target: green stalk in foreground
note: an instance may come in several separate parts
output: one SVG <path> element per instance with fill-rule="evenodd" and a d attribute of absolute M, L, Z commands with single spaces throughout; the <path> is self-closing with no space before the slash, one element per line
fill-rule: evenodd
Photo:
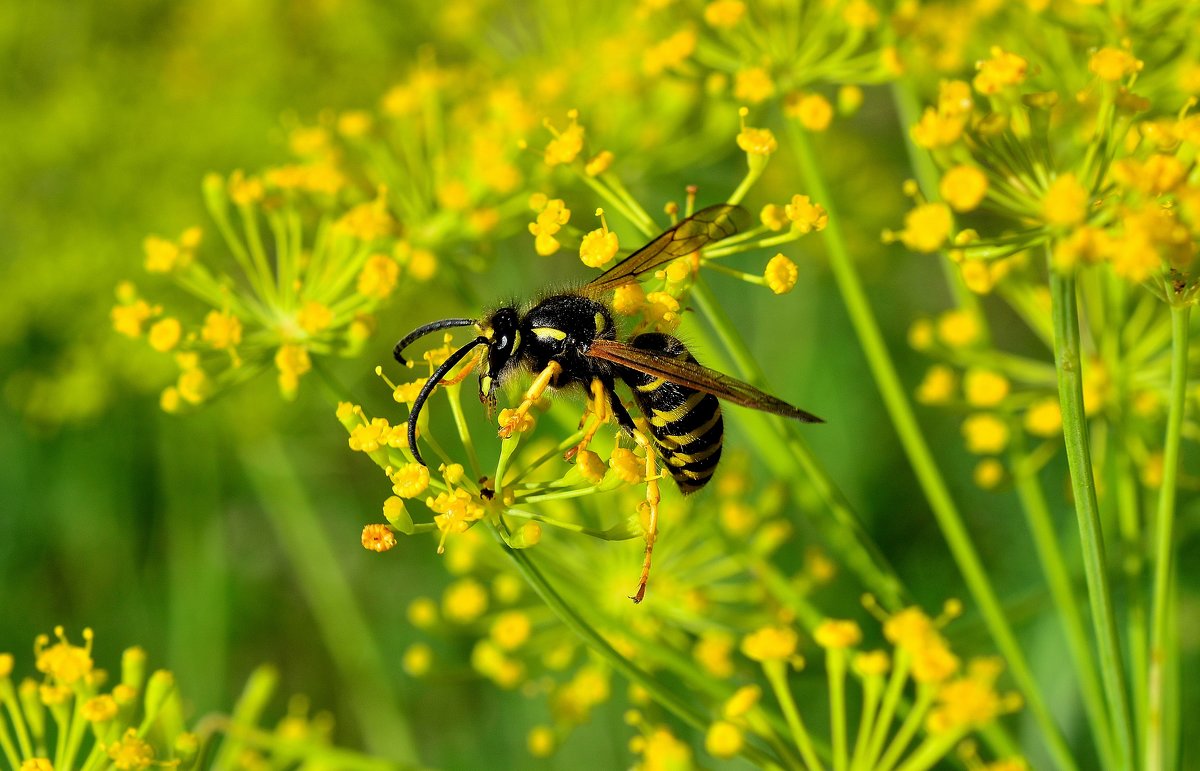
<path fill-rule="evenodd" d="M 800 165 L 801 177 L 808 193 L 825 207 L 830 221 L 823 232 L 832 271 L 880 392 L 906 453 L 955 560 L 992 636 L 1042 733 L 1057 766 L 1063 769 L 1075 769 L 1076 765 L 1066 741 L 1049 710 L 959 514 L 915 417 L 847 248 L 835 204 L 821 175 L 808 136 L 790 119 L 786 124 Z"/>
<path fill-rule="evenodd" d="M 354 694 L 345 700 L 353 708 L 367 748 L 373 754 L 410 764 L 417 763 L 415 746 L 410 727 L 398 707 L 386 674 L 392 671 L 342 570 L 309 500 L 303 494 L 305 486 L 276 438 L 267 435 L 241 453 L 242 465 L 266 515 L 295 570 L 296 576 L 347 694 Z"/>
<path fill-rule="evenodd" d="M 1049 268 L 1052 311 L 1055 334 L 1055 355 L 1065 444 L 1077 517 L 1101 675 L 1115 732 L 1119 766 L 1128 769 L 1134 768 L 1130 712 L 1124 677 L 1124 669 L 1106 568 L 1106 561 L 1083 400 L 1079 329 L 1075 278 L 1061 274 L 1051 263 Z"/>
<path fill-rule="evenodd" d="M 1186 396 L 1190 311 L 1190 304 L 1171 305 L 1172 332 L 1172 350 L 1170 392 L 1163 460 L 1163 474 L 1157 511 L 1154 558 L 1154 576 L 1151 619 L 1151 642 L 1149 652 L 1148 702 L 1145 747 L 1146 768 L 1151 771 L 1165 767 L 1164 759 L 1168 754 L 1164 746 L 1164 739 L 1166 723 L 1164 674 L 1178 669 L 1177 663 L 1168 662 L 1167 632 L 1169 613 L 1168 603 L 1172 592 L 1175 504 L 1182 427 L 1186 405 Z"/>

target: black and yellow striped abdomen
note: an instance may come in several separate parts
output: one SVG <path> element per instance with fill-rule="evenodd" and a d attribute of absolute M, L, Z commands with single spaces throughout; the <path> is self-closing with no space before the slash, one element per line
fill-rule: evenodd
<path fill-rule="evenodd" d="M 720 459 L 723 439 L 723 424 L 719 400 L 713 395 L 676 384 L 621 366 L 619 376 L 631 388 L 639 409 L 650 425 L 650 431 L 665 465 L 681 491 L 686 494 L 699 490 L 709 481 Z M 646 333 L 635 337 L 629 343 L 633 347 L 656 352 L 696 363 L 682 342 L 672 336 L 660 333 Z"/>

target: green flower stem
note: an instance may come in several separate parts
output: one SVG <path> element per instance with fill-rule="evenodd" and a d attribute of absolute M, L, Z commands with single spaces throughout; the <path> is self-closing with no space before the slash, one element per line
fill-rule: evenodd
<path fill-rule="evenodd" d="M 13 725 L 16 736 L 20 749 L 20 756 L 26 758 L 33 757 L 33 746 L 30 735 L 29 728 L 26 723 L 23 712 L 11 679 L 5 678 L 0 681 L 0 701 L 3 701 Z M 18 768 L 21 763 L 15 763 L 13 768 Z M 0 718 L 1 725 L 4 719 Z"/>
<path fill-rule="evenodd" d="M 17 750 L 10 735 L 7 722 L 0 718 L 0 749 L 2 749 L 10 767 L 17 770 L 21 765 L 21 757 L 17 754 Z"/>
<path fill-rule="evenodd" d="M 159 465 L 162 470 L 161 493 L 168 524 L 167 535 L 168 649 L 171 661 L 178 662 L 176 673 L 189 684 L 189 698 L 201 710 L 211 709 L 223 701 L 223 685 L 227 680 L 229 615 L 227 601 L 228 554 L 225 539 L 225 525 L 219 493 L 219 452 L 213 431 L 207 422 L 163 414 L 157 419 Z"/>
<path fill-rule="evenodd" d="M 1106 562 L 1083 403 L 1080 344 L 1075 279 L 1061 274 L 1050 265 L 1050 282 L 1052 312 L 1055 328 L 1055 359 L 1059 374 L 1059 390 L 1064 436 L 1083 554 L 1085 572 L 1102 679 L 1115 734 L 1117 758 L 1121 768 L 1134 769 L 1131 722 L 1121 654 L 1106 570 Z"/>
<path fill-rule="evenodd" d="M 526 550 L 515 550 L 507 545 L 505 534 L 506 527 L 501 519 L 492 525 L 498 545 L 513 562 L 514 566 L 547 605 L 569 629 L 597 655 L 628 680 L 646 690 L 655 701 L 685 723 L 701 733 L 707 730 L 710 719 L 693 704 L 670 689 L 616 651 L 602 635 L 569 603 L 558 592 L 547 580 Z M 740 752 L 746 759 L 761 766 L 778 762 L 756 747 L 747 744 Z"/>
<path fill-rule="evenodd" d="M 890 771 L 901 759 L 905 750 L 919 731 L 924 720 L 934 702 L 938 687 L 930 684 L 919 684 L 916 701 L 887 748 L 884 754 L 875 767 L 875 771 Z"/>
<path fill-rule="evenodd" d="M 1042 732 L 1057 766 L 1064 769 L 1075 769 L 1076 765 L 1061 731 L 1055 723 L 1003 610 L 918 424 L 850 256 L 841 228 L 836 206 L 822 177 L 807 135 L 789 122 L 789 128 L 801 168 L 802 179 L 812 195 L 829 212 L 829 224 L 823 232 L 833 273 L 886 407 L 919 481 L 953 556 L 998 648 L 1007 661 L 1010 670 Z"/>
<path fill-rule="evenodd" d="M 950 751 L 962 738 L 961 732 L 948 732 L 947 734 L 925 739 L 913 752 L 896 771 L 925 771 L 947 755 Z"/>
<path fill-rule="evenodd" d="M 745 426 L 757 440 L 755 445 L 765 447 L 783 446 L 794 465 L 816 490 L 832 517 L 817 517 L 814 522 L 827 542 L 862 580 L 866 588 L 875 593 L 883 606 L 890 610 L 897 610 L 906 604 L 905 591 L 901 582 L 858 520 L 849 504 L 805 442 L 799 425 L 793 421 L 785 421 L 759 413 L 747 413 Z M 736 369 L 741 377 L 753 383 L 763 384 L 765 379 L 761 369 L 705 282 L 698 279 L 690 294 L 732 358 Z M 786 463 L 786 458 L 772 452 L 768 462 Z M 782 475 L 795 484 L 800 480 L 793 472 Z"/>
<path fill-rule="evenodd" d="M 848 764 L 845 691 L 845 679 L 847 664 L 847 650 L 840 648 L 827 649 L 826 662 L 830 709 L 832 746 L 832 765 L 835 771 L 846 771 Z"/>
<path fill-rule="evenodd" d="M 1177 668 L 1167 657 L 1168 600 L 1172 589 L 1176 492 L 1182 427 L 1186 405 L 1190 304 L 1171 305 L 1172 341 L 1172 359 L 1169 402 L 1163 456 L 1163 472 L 1156 517 L 1150 647 L 1149 652 L 1149 695 L 1147 730 L 1145 745 L 1146 770 L 1152 771 L 1165 767 L 1164 729 L 1166 724 L 1164 690 L 1164 673 Z"/>
<path fill-rule="evenodd" d="M 1115 745 L 1092 650 L 1088 643 L 1085 622 L 1077 600 L 1068 569 L 1061 557 L 1065 552 L 1058 538 L 1035 466 L 1031 466 L 1029 455 L 1022 445 L 1024 440 L 1016 439 L 1012 446 L 1011 461 L 1014 472 L 1014 486 L 1025 513 L 1041 565 L 1065 633 L 1085 709 L 1097 746 L 1097 752 L 1100 758 L 1115 758 Z"/>
<path fill-rule="evenodd" d="M 367 747 L 374 754 L 408 763 L 416 761 L 416 750 L 409 725 L 398 708 L 387 675 L 391 670 L 349 582 L 308 498 L 304 495 L 305 485 L 278 440 L 268 436 L 241 452 L 242 466 L 295 571 L 296 578 L 317 621 L 318 629 L 348 691 L 355 696 L 347 700 L 355 713 Z"/>
<path fill-rule="evenodd" d="M 810 736 L 805 727 L 787 682 L 786 664 L 782 661 L 763 661 L 764 671 L 785 715 L 795 743 L 809 771 L 824 771 L 824 767 L 818 758 Z"/>
<path fill-rule="evenodd" d="M 874 729 L 875 722 L 881 700 L 883 688 L 882 679 L 876 675 L 862 677 L 863 697 L 861 708 L 860 719 L 855 742 L 850 762 L 850 771 L 865 771 L 866 755 L 869 742 Z"/>
<path fill-rule="evenodd" d="M 256 726 L 278 684 L 279 674 L 273 667 L 261 666 L 251 674 L 230 716 L 212 716 L 204 718 L 197 724 L 196 733 L 203 739 L 208 737 L 218 726 L 230 735 L 221 745 L 211 767 L 220 770 L 234 768 L 243 745 L 238 735 L 229 730 L 235 726 L 251 729 Z"/>

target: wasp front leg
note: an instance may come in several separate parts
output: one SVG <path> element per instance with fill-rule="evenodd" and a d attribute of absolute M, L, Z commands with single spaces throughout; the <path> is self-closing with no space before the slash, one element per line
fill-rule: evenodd
<path fill-rule="evenodd" d="M 562 371 L 562 367 L 552 359 L 543 371 L 539 374 L 527 390 L 521 403 L 509 416 L 498 432 L 499 437 L 505 439 L 511 437 L 533 405 Z"/>

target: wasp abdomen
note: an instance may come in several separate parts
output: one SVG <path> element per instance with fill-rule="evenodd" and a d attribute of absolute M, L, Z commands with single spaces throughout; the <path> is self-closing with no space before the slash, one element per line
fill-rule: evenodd
<path fill-rule="evenodd" d="M 620 367 L 620 378 L 631 388 L 640 411 L 650 424 L 650 431 L 665 465 L 681 491 L 686 494 L 699 490 L 709 481 L 720 459 L 723 439 L 723 424 L 719 400 L 715 396 L 683 386 L 625 367 Z M 646 333 L 634 337 L 629 344 L 633 347 L 697 363 L 680 340 L 672 336 L 660 333 Z"/>

